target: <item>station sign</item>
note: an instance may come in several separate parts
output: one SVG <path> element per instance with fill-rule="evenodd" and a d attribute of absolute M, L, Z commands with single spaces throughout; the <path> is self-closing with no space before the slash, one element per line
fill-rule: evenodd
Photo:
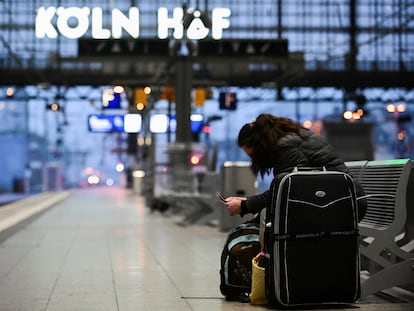
<path fill-rule="evenodd" d="M 287 57 L 289 53 L 288 50 L 288 39 L 227 39 L 217 40 L 207 39 L 198 41 L 197 46 L 197 51 L 194 55 L 198 56 L 217 57 L 242 57 L 251 56 L 274 57 Z M 172 54 L 169 40 L 162 40 L 154 38 L 136 39 L 109 39 L 107 40 L 99 39 L 82 38 L 78 40 L 78 55 L 93 57 L 117 55 L 128 56 L 149 56 L 153 57 L 160 56 L 164 57 Z M 162 98 L 168 95 L 174 95 L 165 93 Z"/>
<path fill-rule="evenodd" d="M 37 38 L 56 38 L 60 35 L 72 39 L 78 39 L 86 36 L 95 39 L 118 39 L 122 38 L 124 33 L 128 34 L 131 38 L 136 39 L 140 37 L 140 12 L 138 7 L 132 7 L 128 9 L 128 14 L 124 14 L 120 9 L 114 8 L 111 12 L 111 18 L 110 25 L 104 18 L 103 9 L 99 7 L 46 7 L 41 6 L 37 11 L 35 22 L 35 32 Z M 222 38 L 224 30 L 230 28 L 230 22 L 231 10 L 228 8 L 213 8 L 211 12 L 211 19 L 206 13 L 196 9 L 191 9 L 185 10 L 180 7 L 176 7 L 171 12 L 165 7 L 160 7 L 157 11 L 156 15 L 157 25 L 157 35 L 159 39 L 167 39 L 171 32 L 174 39 L 183 39 L 184 37 L 191 40 L 199 40 L 207 38 L 210 34 L 213 39 L 218 40 Z M 103 27 L 109 24 L 109 27 Z"/>
<path fill-rule="evenodd" d="M 122 133 L 140 133 L 142 126 L 142 116 L 139 114 L 112 115 L 104 114 L 96 115 L 98 114 L 88 115 L 88 128 L 90 132 L 101 133 L 112 133 L 117 132 Z"/>
<path fill-rule="evenodd" d="M 176 132 L 177 124 L 175 115 L 170 116 L 161 113 L 151 114 L 150 117 L 149 128 L 151 133 L 166 133 L 169 131 L 172 133 Z M 204 125 L 204 117 L 200 114 L 194 113 L 190 115 L 190 127 L 192 133 L 200 133 Z"/>

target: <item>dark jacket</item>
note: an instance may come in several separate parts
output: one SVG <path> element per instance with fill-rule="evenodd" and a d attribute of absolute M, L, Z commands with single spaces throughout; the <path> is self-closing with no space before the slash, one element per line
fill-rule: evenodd
<path fill-rule="evenodd" d="M 335 151 L 326 141 L 323 137 L 310 131 L 303 130 L 303 134 L 307 137 L 303 138 L 295 134 L 289 134 L 279 140 L 278 149 L 278 153 L 274 156 L 273 175 L 276 176 L 282 173 L 290 172 L 296 167 L 305 167 L 320 168 L 324 167 L 328 170 L 345 172 L 351 174 L 342 159 L 337 155 Z M 249 212 L 254 214 L 259 212 L 265 207 L 270 206 L 270 192 L 266 191 L 260 194 L 249 197 L 242 205 L 241 217 Z M 365 200 L 358 200 L 358 210 L 359 220 L 362 219 L 366 211 L 366 204 Z M 357 197 L 363 196 L 364 192 L 360 184 L 355 181 Z"/>

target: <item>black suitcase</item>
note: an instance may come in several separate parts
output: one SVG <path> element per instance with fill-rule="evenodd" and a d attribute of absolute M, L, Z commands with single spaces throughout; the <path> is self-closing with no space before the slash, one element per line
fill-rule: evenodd
<path fill-rule="evenodd" d="M 348 174 L 341 172 L 321 170 L 300 171 L 296 170 L 291 173 L 285 174 L 274 179 L 271 186 L 272 203 L 266 214 L 265 248 L 268 260 L 266 270 L 266 295 L 271 306 L 294 306 L 326 304 L 347 304 L 357 302 L 360 296 L 360 271 L 357 214 L 357 204 L 353 180 Z"/>

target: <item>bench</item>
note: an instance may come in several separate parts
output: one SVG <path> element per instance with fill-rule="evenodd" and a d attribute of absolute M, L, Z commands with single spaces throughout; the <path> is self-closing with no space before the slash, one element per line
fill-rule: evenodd
<path fill-rule="evenodd" d="M 405 245 L 413 240 L 412 229 L 413 224 L 409 222 L 407 200 L 411 201 L 414 194 L 409 192 L 408 185 L 413 183 L 414 173 L 412 173 L 413 163 L 410 159 L 397 159 L 382 161 L 357 161 L 345 162 L 355 179 L 359 180 L 365 192 L 368 205 L 366 214 L 359 224 L 359 231 L 361 238 L 360 247 L 362 270 L 369 272 L 361 285 L 362 289 L 361 298 L 390 288 L 414 283 L 414 254 L 408 250 L 404 249 Z"/>
<path fill-rule="evenodd" d="M 153 201 L 150 206 L 152 210 L 160 210 L 171 216 L 177 216 L 180 225 L 201 224 L 209 224 L 218 218 L 217 199 L 217 187 L 219 175 L 215 172 L 206 171 L 200 172 L 195 172 L 186 170 L 177 172 L 176 169 L 173 173 L 166 171 L 158 171 L 155 175 L 156 184 Z"/>

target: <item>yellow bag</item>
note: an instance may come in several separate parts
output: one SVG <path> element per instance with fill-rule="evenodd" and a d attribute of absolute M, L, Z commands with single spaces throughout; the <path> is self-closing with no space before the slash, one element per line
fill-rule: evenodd
<path fill-rule="evenodd" d="M 258 305 L 269 304 L 266 297 L 265 284 L 265 268 L 259 266 L 259 259 L 262 254 L 261 252 L 252 259 L 252 276 L 251 293 L 249 294 L 250 302 L 251 304 Z"/>

